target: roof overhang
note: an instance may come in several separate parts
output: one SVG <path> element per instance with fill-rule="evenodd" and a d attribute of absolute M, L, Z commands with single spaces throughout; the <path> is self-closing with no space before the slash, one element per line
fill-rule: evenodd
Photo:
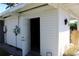
<path fill-rule="evenodd" d="M 79 3 L 53 3 L 55 4 L 51 3 L 52 4 L 48 4 L 55 7 L 56 8 L 60 8 L 66 11 L 71 17 L 71 19 L 79 19 Z"/>
<path fill-rule="evenodd" d="M 21 4 L 20 4 L 16 6 L 5 11 L 0 14 L 0 17 L 6 18 L 14 14 L 18 14 L 17 15 L 20 13 L 31 10 L 37 8 L 48 5 L 47 3 L 23 3 Z"/>
<path fill-rule="evenodd" d="M 46 3 L 27 3 L 23 4 L 24 3 L 20 4 L 14 7 L 9 9 L 10 10 L 7 10 L 0 14 L 0 17 L 4 17 L 7 16 L 7 17 L 14 13 L 18 13 L 25 10 L 29 10 L 35 8 L 42 6 L 48 5 L 53 7 L 56 8 L 60 8 L 66 11 L 68 14 L 69 15 L 71 16 L 71 19 L 79 19 L 79 4 L 77 3 L 48 3 L 50 4 Z"/>
<path fill-rule="evenodd" d="M 14 13 L 18 10 L 26 6 L 26 4 L 18 4 L 18 5 L 9 9 L 8 9 L 5 11 L 1 13 L 0 12 L 0 17 L 3 17 L 8 16 L 13 13 Z"/>

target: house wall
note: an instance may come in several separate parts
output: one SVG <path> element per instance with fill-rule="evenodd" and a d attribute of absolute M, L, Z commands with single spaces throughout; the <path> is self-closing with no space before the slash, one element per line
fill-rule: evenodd
<path fill-rule="evenodd" d="M 47 52 L 51 52 L 53 56 L 56 55 L 54 56 L 58 55 L 58 9 L 56 9 L 51 6 L 43 6 L 45 7 L 41 7 L 27 12 L 22 13 L 20 16 L 19 25 L 21 29 L 21 33 L 18 35 L 17 40 L 17 47 L 21 48 L 23 51 L 23 55 L 27 54 L 29 52 L 30 48 L 30 31 L 28 30 L 30 30 L 29 26 L 30 28 L 29 22 L 30 24 L 30 20 L 31 18 L 40 17 L 40 54 L 44 56 L 45 56 Z M 15 26 L 16 24 L 17 26 L 18 21 L 18 17 L 15 15 L 12 16 L 5 19 L 5 24 L 7 27 L 8 31 L 7 32 L 6 39 L 7 43 L 11 45 L 16 46 L 16 38 L 13 32 L 13 30 Z"/>
<path fill-rule="evenodd" d="M 49 6 L 45 6 L 40 8 L 39 8 L 26 12 L 25 12 L 21 15 L 23 16 L 27 19 L 25 20 L 29 19 L 37 17 L 40 17 L 40 54 L 44 56 L 46 55 L 46 52 L 52 52 L 53 57 L 54 55 L 58 55 L 58 10 L 53 8 L 54 7 Z M 31 20 L 29 20 L 29 21 L 30 21 Z M 29 40 L 30 40 L 30 39 L 29 38 Z"/>
<path fill-rule="evenodd" d="M 13 46 L 17 47 L 22 49 L 23 53 L 22 54 L 25 55 L 26 53 L 28 53 L 28 50 L 29 50 L 29 40 L 28 39 L 29 39 L 29 33 L 28 33 L 29 32 L 29 23 L 28 20 L 24 19 L 24 17 L 23 16 L 20 16 L 20 18 L 19 18 L 19 26 L 21 31 L 20 31 L 20 34 L 18 34 L 17 39 L 16 39 L 16 37 L 13 31 L 16 25 L 18 25 L 18 15 L 12 15 L 12 16 L 5 19 L 5 26 L 7 26 L 7 32 L 5 36 L 5 38 L 6 40 L 5 40 L 5 43 L 12 45 Z M 18 40 L 16 41 L 16 40 Z M 16 44 L 17 43 L 17 44 Z"/>
<path fill-rule="evenodd" d="M 20 29 L 21 27 L 21 32 L 17 37 L 17 47 L 21 48 L 23 51 L 23 55 L 27 54 L 29 51 L 31 47 L 30 46 L 30 20 L 31 18 L 40 17 L 40 54 L 44 56 L 46 56 L 47 51 L 48 52 L 52 52 L 53 57 L 55 54 L 55 56 L 57 55 L 61 55 L 63 54 L 65 49 L 66 49 L 67 45 L 69 45 L 70 32 L 68 24 L 66 26 L 64 23 L 64 19 L 66 19 L 66 17 L 69 21 L 69 16 L 65 13 L 66 12 L 60 9 L 56 9 L 51 6 L 45 6 L 43 7 L 42 7 L 28 11 L 29 12 L 25 12 L 20 15 L 19 23 Z M 6 42 L 11 45 L 16 46 L 16 38 L 13 32 L 14 27 L 18 24 L 18 16 L 16 15 L 14 15 L 5 19 L 5 25 L 6 25 L 8 30 L 6 36 L 5 35 L 6 39 Z"/>
<path fill-rule="evenodd" d="M 21 29 L 21 32 L 18 36 L 18 45 L 19 47 L 21 43 L 22 45 L 23 55 L 25 55 L 29 52 L 30 48 L 30 23 L 28 18 L 27 20 L 25 16 L 20 16 L 19 25 Z M 22 41 L 19 40 L 20 38 L 21 40 Z M 20 41 L 20 42 L 19 43 L 19 41 Z"/>
<path fill-rule="evenodd" d="M 7 27 L 6 39 L 5 37 L 6 41 L 6 43 L 10 44 L 11 45 L 16 46 L 16 38 L 14 32 L 13 34 L 13 30 L 17 24 L 18 20 L 18 17 L 13 15 L 14 16 L 9 17 L 5 19 L 5 24 Z"/>
<path fill-rule="evenodd" d="M 64 22 L 64 21 L 66 18 L 69 22 L 69 16 L 66 12 L 61 9 L 59 9 L 59 45 L 58 43 L 59 47 L 59 50 L 58 48 L 59 52 L 58 55 L 63 55 L 64 51 L 64 49 L 65 51 L 70 43 L 70 29 L 68 23 L 67 24 L 66 26 Z"/>

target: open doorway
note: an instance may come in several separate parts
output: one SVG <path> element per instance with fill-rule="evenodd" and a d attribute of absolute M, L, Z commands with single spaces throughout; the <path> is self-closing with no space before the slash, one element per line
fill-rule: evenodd
<path fill-rule="evenodd" d="M 4 24 L 4 20 L 0 20 L 0 43 L 4 43 L 4 30 L 3 32 Z"/>
<path fill-rule="evenodd" d="M 40 54 L 40 18 L 38 17 L 36 18 L 34 18 L 30 19 L 30 28 L 31 40 L 31 51 L 34 51 Z"/>

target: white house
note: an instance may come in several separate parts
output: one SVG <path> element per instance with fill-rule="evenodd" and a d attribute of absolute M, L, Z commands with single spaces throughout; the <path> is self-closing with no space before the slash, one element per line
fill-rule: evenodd
<path fill-rule="evenodd" d="M 44 56 L 48 55 L 57 56 L 62 56 L 64 52 L 64 51 L 66 48 L 70 43 L 70 28 L 68 22 L 74 18 L 75 19 L 79 19 L 77 18 L 79 14 L 75 11 L 79 6 L 78 4 L 57 4 L 53 3 L 49 4 L 43 3 L 29 3 L 27 4 L 21 4 L 17 6 L 11 8 L 0 14 L 1 18 L 0 19 L 5 21 L 4 22 L 4 23 L 7 28 L 7 32 L 5 34 L 5 43 L 7 43 L 8 44 L 22 49 L 22 53 L 24 53 L 21 55 L 25 55 L 30 51 L 31 47 L 33 50 L 33 46 L 30 45 L 34 44 L 36 45 L 39 46 L 38 49 L 40 53 L 40 55 Z M 15 30 L 16 25 L 19 26 L 20 30 L 20 32 L 17 36 L 17 38 L 14 33 L 14 28 Z M 37 40 L 34 42 L 35 37 L 36 36 L 36 40 L 37 38 L 40 40 L 38 40 L 39 42 L 38 43 L 40 44 L 35 43 L 37 42 Z M 36 29 L 35 32 L 33 29 L 35 25 L 36 27 L 36 25 L 38 26 L 34 29 Z M 36 31 L 39 32 L 37 35 Z M 37 29 L 38 27 L 40 29 Z M 32 40 L 33 42 L 31 42 Z"/>

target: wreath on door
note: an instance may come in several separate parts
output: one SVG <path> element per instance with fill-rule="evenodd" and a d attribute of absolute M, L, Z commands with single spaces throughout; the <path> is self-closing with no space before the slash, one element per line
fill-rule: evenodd
<path fill-rule="evenodd" d="M 19 34 L 20 34 L 20 30 L 19 26 L 16 25 L 14 29 L 14 32 L 16 36 Z"/>

